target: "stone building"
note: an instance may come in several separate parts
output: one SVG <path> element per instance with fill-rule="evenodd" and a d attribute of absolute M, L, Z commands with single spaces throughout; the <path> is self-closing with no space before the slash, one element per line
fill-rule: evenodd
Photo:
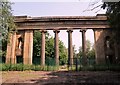
<path fill-rule="evenodd" d="M 17 57 L 22 57 L 23 59 L 23 63 L 26 64 L 32 64 L 33 44 L 33 36 L 34 30 L 40 30 L 42 34 L 41 57 L 41 65 L 45 65 L 45 34 L 47 30 L 53 30 L 55 35 L 55 59 L 56 65 L 59 65 L 59 47 L 58 38 L 60 30 L 66 30 L 68 33 L 68 62 L 71 66 L 73 63 L 73 58 L 72 39 L 72 32 L 77 29 L 78 31 L 79 29 L 82 34 L 82 46 L 84 61 L 85 64 L 87 60 L 86 59 L 86 38 L 85 34 L 87 30 L 88 29 L 92 29 L 94 33 L 95 49 L 95 53 L 96 63 L 98 64 L 102 64 L 107 62 L 114 63 L 119 62 L 119 56 L 120 54 L 118 48 L 119 50 L 120 46 L 118 47 L 117 43 L 114 41 L 112 41 L 112 35 L 114 34 L 108 23 L 107 18 L 104 14 L 99 14 L 95 16 L 67 16 L 61 17 L 63 16 L 57 17 L 34 17 L 20 16 L 16 16 L 15 18 L 15 22 L 18 31 L 10 35 L 10 44 L 9 42 L 7 46 L 6 63 L 10 63 L 14 64 L 17 63 Z"/>

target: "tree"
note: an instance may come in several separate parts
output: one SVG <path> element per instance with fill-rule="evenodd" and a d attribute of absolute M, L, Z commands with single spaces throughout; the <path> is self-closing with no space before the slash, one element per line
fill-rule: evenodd
<path fill-rule="evenodd" d="M 86 40 L 86 52 L 87 60 L 88 64 L 94 64 L 95 58 L 95 52 L 94 47 L 90 41 L 88 40 Z M 83 57 L 82 53 L 83 55 L 82 50 L 82 46 L 79 47 L 79 51 L 78 55 L 80 59 L 81 63 L 83 61 Z"/>
<path fill-rule="evenodd" d="M 10 1 L 5 0 L 1 0 L 0 3 L 0 56 L 5 56 L 6 52 L 7 44 L 8 41 L 9 43 L 9 34 L 16 30 L 15 28 L 14 19 L 13 20 L 11 5 L 13 3 L 8 2 Z"/>
<path fill-rule="evenodd" d="M 1 13 L 0 20 L 0 26 L 1 30 L 0 28 L 0 34 L 2 34 L 2 37 L 1 35 L 2 39 L 7 39 L 9 34 L 10 33 L 16 30 L 15 27 L 14 19 L 12 15 L 12 11 L 11 6 L 12 3 L 11 3 L 6 0 L 2 0 L 1 2 L 0 0 L 0 7 L 1 5 L 0 10 L 0 15 Z"/>
<path fill-rule="evenodd" d="M 77 52 L 76 54 L 77 50 L 75 49 L 75 45 L 73 45 L 73 58 L 77 57 Z"/>
<path fill-rule="evenodd" d="M 113 38 L 111 39 L 115 40 L 119 45 L 120 43 L 120 36 L 119 38 L 120 32 L 120 28 L 119 30 L 120 26 L 120 1 L 118 2 L 104 2 L 102 6 L 103 9 L 107 8 L 105 9 L 107 9 L 106 14 L 107 14 L 110 25 L 113 29 L 112 31 L 114 31 Z M 105 0 L 103 0 L 103 1 L 104 1 Z"/>
<path fill-rule="evenodd" d="M 59 40 L 59 50 L 60 54 L 59 52 L 60 61 L 60 65 L 63 65 L 67 63 L 67 51 L 66 47 L 65 47 L 63 42 Z"/>
<path fill-rule="evenodd" d="M 40 42 L 41 44 L 41 32 L 37 31 L 34 31 L 33 40 L 33 55 L 34 57 L 39 56 L 40 56 L 40 52 L 42 52 L 40 50 L 41 46 Z"/>
<path fill-rule="evenodd" d="M 89 58 L 94 58 L 95 57 L 95 53 L 94 48 L 92 44 L 89 40 L 86 40 L 86 56 Z M 79 47 L 79 52 L 78 54 L 81 58 L 82 56 L 82 46 Z"/>
<path fill-rule="evenodd" d="M 106 8 L 107 9 L 106 14 L 107 14 L 109 23 L 112 29 L 110 29 L 114 32 L 112 32 L 112 36 L 110 42 L 111 43 L 113 43 L 115 47 L 116 51 L 116 53 L 118 56 L 116 57 L 118 57 L 115 61 L 116 63 L 120 63 L 120 56 L 119 58 L 120 54 L 120 51 L 119 53 L 120 47 L 120 36 L 119 38 L 120 34 L 120 1 L 116 2 L 104 2 L 102 8 L 105 9 Z"/>

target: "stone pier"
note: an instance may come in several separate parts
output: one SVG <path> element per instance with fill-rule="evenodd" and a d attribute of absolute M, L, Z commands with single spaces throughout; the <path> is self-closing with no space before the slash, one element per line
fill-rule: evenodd
<path fill-rule="evenodd" d="M 23 56 L 23 63 L 26 64 L 32 64 L 32 60 L 33 48 L 33 30 L 26 30 L 24 36 L 24 43 Z"/>
<path fill-rule="evenodd" d="M 104 43 L 104 39 L 105 35 L 103 34 L 104 30 L 102 29 L 96 29 L 92 30 L 94 31 L 94 38 L 95 52 L 96 62 L 97 64 L 102 63 L 100 64 L 105 64 L 105 52 L 104 48 L 105 44 Z"/>
<path fill-rule="evenodd" d="M 7 49 L 6 58 L 6 63 L 9 64 L 9 63 L 14 64 L 16 63 L 16 57 L 15 53 L 16 39 L 16 32 L 12 33 L 11 33 L 9 37 L 10 37 L 10 39 L 7 45 Z"/>

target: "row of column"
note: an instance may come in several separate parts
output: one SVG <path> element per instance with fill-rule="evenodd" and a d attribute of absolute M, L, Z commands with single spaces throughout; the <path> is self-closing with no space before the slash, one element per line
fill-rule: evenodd
<path fill-rule="evenodd" d="M 26 64 L 32 64 L 33 44 L 33 30 L 25 30 L 24 36 L 24 40 L 23 53 L 23 63 Z M 16 45 L 16 33 L 13 33 L 11 36 L 10 43 L 9 43 L 7 48 L 6 63 L 10 63 L 9 62 L 13 64 L 17 63 L 16 62 L 15 45 L 16 47 L 15 43 Z M 68 65 L 72 65 L 73 63 L 73 53 L 72 38 L 72 33 L 73 31 L 71 30 L 66 31 L 68 32 Z M 59 40 L 58 33 L 61 31 L 57 30 L 54 30 L 55 36 L 54 46 L 55 49 L 54 53 L 55 51 L 55 61 L 56 65 L 59 65 Z M 45 33 L 47 32 L 46 30 L 42 30 L 41 32 L 42 36 L 41 49 L 41 65 L 43 65 L 44 67 L 45 63 Z M 81 33 L 82 31 L 82 44 L 83 54 L 83 58 L 84 64 L 88 63 L 86 62 L 87 58 L 86 57 L 86 49 L 85 51 L 86 47 L 85 42 L 86 41 L 85 34 L 86 30 L 80 30 Z M 11 55 L 11 59 L 10 57 Z"/>
<path fill-rule="evenodd" d="M 72 38 L 72 32 L 74 31 L 71 30 L 66 31 L 68 32 L 68 64 L 69 66 L 73 65 L 73 53 Z M 57 30 L 54 30 L 55 36 L 55 41 L 54 42 L 55 46 L 54 44 L 55 48 L 54 46 L 55 50 L 55 52 L 54 50 L 55 54 L 55 61 L 56 65 L 59 65 L 59 40 L 58 33 L 61 31 Z M 84 63 L 82 64 L 86 65 L 87 64 L 86 49 L 86 45 L 85 41 L 86 43 L 86 38 L 85 34 L 86 30 L 84 29 L 79 31 L 82 32 L 82 42 L 83 56 L 83 61 Z M 42 31 L 41 34 L 42 32 L 42 36 L 41 51 L 41 65 L 45 65 L 45 35 L 46 31 Z"/>

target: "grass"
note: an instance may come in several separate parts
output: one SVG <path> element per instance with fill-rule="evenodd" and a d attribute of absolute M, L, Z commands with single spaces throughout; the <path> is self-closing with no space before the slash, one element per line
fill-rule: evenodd
<path fill-rule="evenodd" d="M 46 66 L 48 65 L 44 66 L 36 65 L 31 65 L 17 64 L 0 64 L 0 71 L 31 71 L 29 70 L 36 71 L 55 71 L 60 70 L 58 69 L 62 67 L 59 66 Z M 71 65 L 73 66 L 67 67 L 68 66 L 64 67 L 64 69 L 73 71 L 78 70 L 76 71 L 104 71 L 108 70 L 113 71 L 120 71 L 120 65 L 85 65 L 87 66 L 80 65 L 76 66 L 79 68 L 77 70 L 76 67 L 75 65 Z"/>
<path fill-rule="evenodd" d="M 0 71 L 30 71 L 28 70 L 37 71 L 54 71 L 59 70 L 59 66 L 45 66 L 35 65 L 31 65 L 17 64 L 0 64 Z"/>

